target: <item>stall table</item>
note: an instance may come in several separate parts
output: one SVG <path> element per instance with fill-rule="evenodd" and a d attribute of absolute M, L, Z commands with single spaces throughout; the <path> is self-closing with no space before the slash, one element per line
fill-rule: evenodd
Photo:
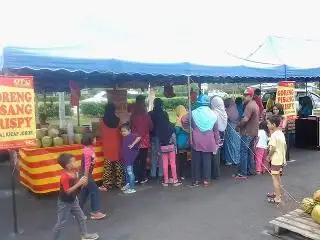
<path fill-rule="evenodd" d="M 83 145 L 74 144 L 72 145 L 66 145 L 57 147 L 41 148 L 26 148 L 20 149 L 19 153 L 20 157 L 20 181 L 22 184 L 33 192 L 39 194 L 44 194 L 58 191 L 60 188 L 60 177 L 62 172 L 62 168 L 60 166 L 57 162 L 58 156 L 63 153 L 67 153 L 71 154 L 76 158 L 78 166 L 80 167 L 83 151 Z M 101 180 L 103 176 L 104 159 L 101 145 L 99 143 L 95 148 L 96 157 L 96 161 L 95 166 L 93 172 L 94 179 L 97 181 Z"/>

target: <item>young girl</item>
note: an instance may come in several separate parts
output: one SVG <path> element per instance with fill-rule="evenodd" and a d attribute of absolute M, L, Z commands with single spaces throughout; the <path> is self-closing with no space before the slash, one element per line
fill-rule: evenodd
<path fill-rule="evenodd" d="M 255 155 L 256 165 L 256 171 L 258 175 L 267 171 L 268 169 L 269 164 L 267 162 L 268 139 L 269 132 L 267 124 L 265 121 L 261 122 L 259 126 L 258 137 L 258 141 L 256 145 Z"/>
<path fill-rule="evenodd" d="M 87 182 L 81 190 L 79 198 L 80 198 L 80 206 L 83 210 L 83 208 L 89 195 L 90 195 L 91 205 L 91 214 L 90 218 L 93 220 L 98 220 L 103 218 L 107 215 L 100 211 L 100 206 L 99 189 L 93 178 L 93 170 L 95 162 L 95 152 L 93 147 L 94 139 L 90 133 L 85 133 L 82 141 L 84 146 L 83 153 L 83 157 L 81 163 L 80 175 L 87 177 Z"/>
<path fill-rule="evenodd" d="M 126 123 L 121 126 L 121 133 L 123 137 L 122 139 L 121 152 L 121 156 L 124 162 L 125 166 L 126 180 L 126 184 L 121 190 L 126 194 L 131 194 L 136 192 L 135 187 L 135 177 L 133 168 L 135 160 L 138 155 L 139 151 L 139 143 L 141 139 L 139 136 L 131 132 L 130 126 L 129 123 Z"/>

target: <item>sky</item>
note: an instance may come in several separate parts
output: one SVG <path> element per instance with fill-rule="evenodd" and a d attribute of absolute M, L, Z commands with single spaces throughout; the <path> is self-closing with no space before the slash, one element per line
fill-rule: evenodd
<path fill-rule="evenodd" d="M 68 54 L 75 56 L 104 57 L 146 62 L 190 62 L 202 64 L 237 64 L 239 60 L 226 54 L 226 52 L 245 58 L 270 36 L 281 36 L 293 39 L 309 39 L 320 40 L 320 32 L 318 28 L 320 21 L 319 7 L 320 2 L 316 0 L 293 1 L 285 0 L 183 0 L 119 0 L 115 1 L 107 0 L 76 1 L 72 0 L 39 1 L 33 0 L 2 0 L 0 19 L 1 23 L 0 44 L 6 46 L 42 47 L 63 46 L 81 47 L 82 50 L 69 51 Z M 285 60 L 273 56 L 261 60 L 279 63 L 295 61 L 298 65 L 298 61 L 302 62 L 297 51 L 296 55 L 285 56 Z M 318 57 L 314 56 L 311 64 L 316 64 Z M 253 55 L 252 60 L 257 60 Z"/>

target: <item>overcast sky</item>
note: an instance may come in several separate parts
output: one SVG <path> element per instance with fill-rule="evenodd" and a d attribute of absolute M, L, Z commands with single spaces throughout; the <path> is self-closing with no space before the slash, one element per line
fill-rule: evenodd
<path fill-rule="evenodd" d="M 22 0 L 2 0 L 0 19 L 1 25 L 0 44 L 7 45 L 41 47 L 56 46 L 91 46 L 90 55 L 97 57 L 111 57 L 131 60 L 148 61 L 180 61 L 191 61 L 196 63 L 209 64 L 216 63 L 216 58 L 221 62 L 230 60 L 221 58 L 226 50 L 244 58 L 269 36 L 274 35 L 300 39 L 316 39 L 320 41 L 319 25 L 320 21 L 320 0 L 291 1 L 285 0 L 186 0 L 93 0 L 89 1 L 61 0 L 48 1 Z"/>

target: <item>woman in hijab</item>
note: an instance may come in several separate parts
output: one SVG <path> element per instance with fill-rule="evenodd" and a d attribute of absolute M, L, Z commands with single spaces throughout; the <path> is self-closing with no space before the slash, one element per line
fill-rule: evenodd
<path fill-rule="evenodd" d="M 141 95 L 136 97 L 136 101 L 134 109 L 130 119 L 132 131 L 134 133 L 141 137 L 139 153 L 137 157 L 135 162 L 135 166 L 137 181 L 142 184 L 146 183 L 148 180 L 146 176 L 146 163 L 148 155 L 148 150 L 150 147 L 150 132 L 152 131 L 153 125 L 150 115 L 147 113 L 145 103 L 145 97 Z"/>
<path fill-rule="evenodd" d="M 177 162 L 177 170 L 178 176 L 183 180 L 186 176 L 187 155 L 187 154 L 189 147 L 190 149 L 189 138 L 189 129 L 184 128 L 182 125 L 181 121 L 182 117 L 186 116 L 188 113 L 186 109 L 183 105 L 178 105 L 175 111 L 177 116 L 177 120 L 176 122 L 175 129 L 177 141 L 178 154 L 176 164 Z"/>
<path fill-rule="evenodd" d="M 217 154 L 213 157 L 212 168 L 212 179 L 218 179 L 220 176 L 220 167 L 221 153 L 221 149 L 223 145 L 224 137 L 224 133 L 226 129 L 227 125 L 228 117 L 225 108 L 224 102 L 222 98 L 218 96 L 214 96 L 211 100 L 211 107 L 212 111 L 216 114 L 217 118 L 217 127 L 219 131 L 220 137 L 219 150 L 218 148 Z"/>
<path fill-rule="evenodd" d="M 235 100 L 235 102 L 237 109 L 239 117 L 240 118 L 244 117 L 243 116 L 244 110 L 243 98 L 239 97 L 238 96 Z"/>
<path fill-rule="evenodd" d="M 156 135 L 156 130 L 158 126 L 158 122 L 157 115 L 160 113 L 168 114 L 163 110 L 163 104 L 161 99 L 157 98 L 155 98 L 153 104 L 153 110 L 149 112 L 153 125 L 153 128 L 151 132 L 150 131 L 151 137 L 151 163 L 150 176 L 153 178 L 160 177 L 164 176 L 163 175 L 163 171 L 161 154 L 159 140 L 157 136 Z"/>
<path fill-rule="evenodd" d="M 102 141 L 102 145 L 104 154 L 105 161 L 104 166 L 103 183 L 99 190 L 103 191 L 107 191 L 115 185 L 116 187 L 121 188 L 124 184 L 124 174 L 123 167 L 120 160 L 120 146 L 121 138 L 119 126 L 120 124 L 120 119 L 116 116 L 115 111 L 116 109 L 114 103 L 108 103 L 105 108 L 104 116 L 100 123 L 100 128 Z"/>
<path fill-rule="evenodd" d="M 160 148 L 160 153 L 162 158 L 162 162 L 161 167 L 163 167 L 163 175 L 164 177 L 163 182 L 163 186 L 168 186 L 169 182 L 168 168 L 170 162 L 170 166 L 172 177 L 172 183 L 175 187 L 182 184 L 178 181 L 176 167 L 176 142 L 175 129 L 173 124 L 169 120 L 168 114 L 164 111 L 162 106 L 163 104 L 161 99 L 156 98 L 154 102 L 154 110 L 152 114 L 152 118 L 154 122 L 154 133 L 159 142 Z"/>
<path fill-rule="evenodd" d="M 210 102 L 210 98 L 206 95 L 200 95 L 198 99 L 198 107 L 189 114 L 183 117 L 181 121 L 184 127 L 187 128 L 189 124 L 191 124 L 192 136 L 191 142 L 192 152 L 192 172 L 193 186 L 198 186 L 203 179 L 204 186 L 208 186 L 210 182 L 211 178 L 211 170 L 212 154 L 216 154 L 219 147 L 220 138 L 217 123 L 217 117 L 215 113 L 209 108 Z"/>
<path fill-rule="evenodd" d="M 228 124 L 225 133 L 224 152 L 224 156 L 225 164 L 228 165 L 238 164 L 238 162 L 240 158 L 240 138 L 239 134 L 235 129 L 237 125 L 237 123 L 239 119 L 239 115 L 236 103 L 233 99 L 230 98 L 225 100 L 225 106 L 228 118 Z"/>

